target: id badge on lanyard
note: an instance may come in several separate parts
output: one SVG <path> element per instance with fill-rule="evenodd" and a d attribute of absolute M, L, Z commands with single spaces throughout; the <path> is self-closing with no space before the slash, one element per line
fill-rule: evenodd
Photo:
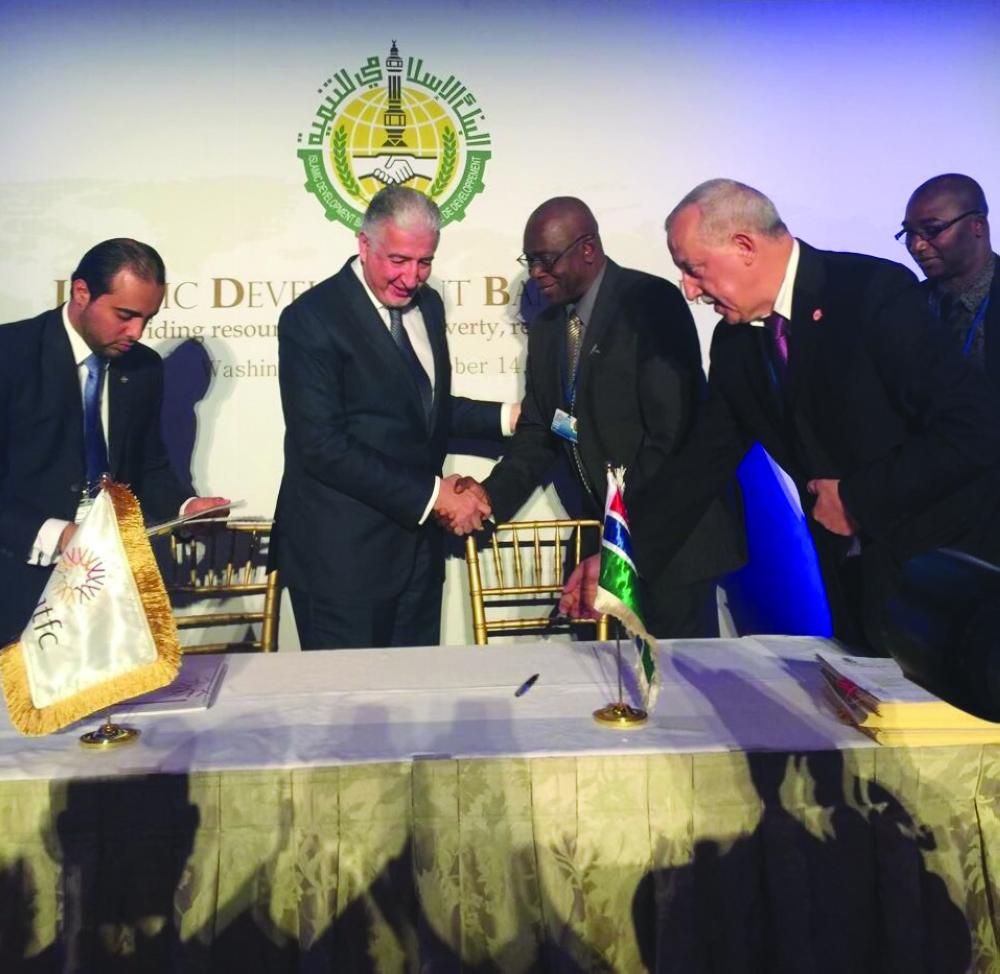
<path fill-rule="evenodd" d="M 551 425 L 552 432 L 571 443 L 577 444 L 577 417 L 568 413 L 561 408 L 557 408 L 554 413 Z"/>

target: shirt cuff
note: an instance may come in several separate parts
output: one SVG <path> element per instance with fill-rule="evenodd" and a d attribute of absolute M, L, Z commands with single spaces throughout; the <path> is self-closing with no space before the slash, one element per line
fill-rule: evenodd
<path fill-rule="evenodd" d="M 62 532 L 70 522 L 54 518 L 48 518 L 42 525 L 35 539 L 27 563 L 43 567 L 54 565 L 58 559 L 58 550 L 59 542 Z"/>
<path fill-rule="evenodd" d="M 510 418 L 512 403 L 501 403 L 500 420 L 500 426 L 502 437 L 509 437 L 513 435 L 514 431 L 511 427 L 511 422 Z"/>
<path fill-rule="evenodd" d="M 179 516 L 184 516 L 187 512 L 187 508 L 193 501 L 198 499 L 197 495 L 189 498 L 180 506 L 179 512 Z"/>
<path fill-rule="evenodd" d="M 441 482 L 441 478 L 436 476 L 434 485 L 430 499 L 418 523 L 419 525 L 423 525 L 430 515 L 435 505 L 439 495 Z"/>

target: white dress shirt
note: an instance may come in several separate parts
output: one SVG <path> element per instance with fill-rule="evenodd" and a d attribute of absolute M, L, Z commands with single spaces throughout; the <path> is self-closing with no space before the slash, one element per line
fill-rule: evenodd
<path fill-rule="evenodd" d="M 793 246 L 786 267 L 785 274 L 771 313 L 776 313 L 790 322 L 792 318 L 792 305 L 795 279 L 800 256 L 800 245 L 797 239 L 793 237 Z M 764 319 L 758 319 L 749 322 L 753 327 L 764 327 Z"/>

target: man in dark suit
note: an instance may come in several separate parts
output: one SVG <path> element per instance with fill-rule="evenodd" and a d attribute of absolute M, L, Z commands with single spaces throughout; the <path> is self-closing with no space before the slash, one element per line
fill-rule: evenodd
<path fill-rule="evenodd" d="M 516 433 L 504 457 L 482 484 L 496 518 L 507 521 L 521 507 L 562 453 L 567 458 L 581 493 L 580 515 L 600 519 L 604 512 L 607 464 L 626 467 L 626 503 L 682 443 L 694 419 L 704 385 L 699 344 L 692 317 L 678 290 L 666 280 L 619 266 L 605 256 L 596 219 L 582 200 L 559 196 L 540 205 L 526 221 L 521 259 L 549 305 L 530 327 L 523 412 Z M 644 565 L 644 618 L 650 632 L 663 638 L 719 635 L 714 578 L 740 566 L 743 555 L 739 534 L 728 511 L 717 500 L 701 518 L 679 551 L 668 560 Z M 648 530 L 643 520 L 632 518 L 633 537 Z"/>
<path fill-rule="evenodd" d="M 1000 259 L 991 249 L 987 202 L 981 186 L 969 176 L 951 173 L 933 177 L 917 188 L 909 199 L 901 229 L 897 235 L 926 276 L 925 289 L 932 312 L 948 326 L 957 345 L 976 368 L 987 373 L 991 389 L 1000 391 L 1000 276 L 997 272 Z"/>
<path fill-rule="evenodd" d="M 440 477 L 449 435 L 500 438 L 510 408 L 452 396 L 442 300 L 426 285 L 439 237 L 440 215 L 432 200 L 406 187 L 388 187 L 373 198 L 358 235 L 359 256 L 348 261 L 338 273 L 307 291 L 281 313 L 279 332 L 279 378 L 285 423 L 285 465 L 277 506 L 276 560 L 290 593 L 303 649 L 437 644 L 439 640 L 441 595 L 444 569 L 442 535 L 430 516 L 447 517 L 472 530 L 490 510 L 470 493 L 455 494 L 455 477 Z"/>
<path fill-rule="evenodd" d="M 0 327 L 0 646 L 21 633 L 28 621 L 60 552 L 65 548 L 85 512 L 103 472 L 132 487 L 150 520 L 163 520 L 226 502 L 223 498 L 194 498 L 170 469 L 159 428 L 164 369 L 157 353 L 138 343 L 147 322 L 158 312 L 164 293 L 164 264 L 155 249 L 133 239 L 105 240 L 86 253 L 72 276 L 68 303 L 32 319 Z"/>
<path fill-rule="evenodd" d="M 657 527 L 632 537 L 639 566 L 669 558 L 751 444 L 758 440 L 794 480 L 815 540 L 837 635 L 852 641 L 878 641 L 877 618 L 897 581 L 901 564 L 915 554 L 946 545 L 994 559 L 1000 548 L 996 527 L 1000 480 L 1000 435 L 984 385 L 930 314 L 911 274 L 899 265 L 865 256 L 818 251 L 791 237 L 770 200 L 752 188 L 730 180 L 711 180 L 689 193 L 667 218 L 668 242 L 688 299 L 711 303 L 722 318 L 713 336 L 708 401 L 687 444 L 631 502 L 633 513 Z M 571 579 L 563 599 L 565 612 L 591 602 L 596 567 L 589 563 Z"/>

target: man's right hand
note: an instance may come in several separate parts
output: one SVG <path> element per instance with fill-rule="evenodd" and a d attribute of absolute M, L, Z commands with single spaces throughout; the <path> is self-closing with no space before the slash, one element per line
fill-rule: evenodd
<path fill-rule="evenodd" d="M 77 529 L 78 525 L 72 522 L 66 524 L 61 533 L 58 544 L 57 555 L 61 555 L 68 547 Z"/>
<path fill-rule="evenodd" d="M 573 571 L 563 589 L 559 604 L 560 613 L 571 618 L 583 618 L 598 619 L 601 615 L 593 609 L 600 573 L 600 555 L 593 555 L 580 562 Z"/>
<path fill-rule="evenodd" d="M 435 516 L 442 527 L 458 536 L 463 536 L 482 528 L 482 519 L 492 514 L 488 496 L 484 488 L 471 477 L 460 478 L 456 473 L 448 477 L 442 479 L 438 496 L 434 509 Z"/>

